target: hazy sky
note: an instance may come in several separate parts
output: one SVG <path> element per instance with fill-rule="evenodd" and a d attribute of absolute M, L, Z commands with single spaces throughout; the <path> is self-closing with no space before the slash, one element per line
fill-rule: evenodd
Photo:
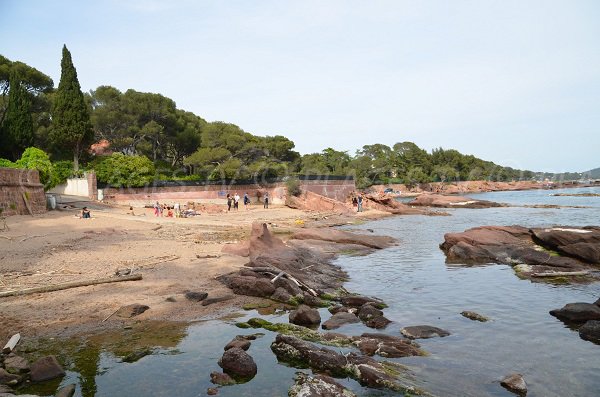
<path fill-rule="evenodd" d="M 428 150 L 435 147 L 451 148 L 505 165 L 539 171 L 582 171 L 600 166 L 600 1 L 505 0 L 439 1 L 310 1 L 163 1 L 56 1 L 0 0 L 0 55 L 27 63 L 50 75 L 58 86 L 62 44 L 70 48 L 83 91 L 103 85 L 160 93 L 175 100 L 178 107 L 193 112 L 209 121 L 227 121 L 258 135 L 282 134 L 293 140 L 301 153 L 317 152 L 329 146 L 352 153 L 365 144 L 411 141 Z"/>

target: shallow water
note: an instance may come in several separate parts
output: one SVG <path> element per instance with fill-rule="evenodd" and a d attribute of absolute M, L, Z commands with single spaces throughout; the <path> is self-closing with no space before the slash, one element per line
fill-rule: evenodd
<path fill-rule="evenodd" d="M 365 257 L 341 257 L 337 261 L 351 276 L 346 288 L 351 291 L 380 297 L 389 304 L 384 314 L 394 322 L 384 332 L 397 336 L 403 326 L 427 324 L 450 330 L 452 336 L 419 341 L 430 356 L 394 360 L 410 367 L 425 388 L 439 396 L 514 396 L 499 385 L 499 379 L 510 372 L 522 372 L 529 387 L 528 396 L 600 396 L 600 346 L 581 340 L 576 333 L 548 314 L 549 310 L 577 301 L 591 302 L 600 297 L 600 284 L 576 285 L 555 285 L 535 283 L 517 278 L 511 268 L 503 265 L 472 267 L 448 266 L 439 247 L 444 234 L 482 225 L 503 225 L 546 226 L 558 224 L 578 226 L 600 224 L 600 197 L 549 197 L 560 190 L 548 191 L 502 192 L 478 194 L 477 198 L 521 205 L 530 204 L 586 205 L 594 208 L 535 209 L 531 208 L 453 209 L 450 217 L 409 216 L 387 218 L 351 228 L 356 229 L 373 229 L 375 233 L 394 236 L 400 240 L 400 245 Z M 91 357 L 74 362 L 71 353 L 63 351 L 63 359 L 71 364 L 63 384 L 78 383 L 76 396 L 204 396 L 210 384 L 209 373 L 220 370 L 217 364 L 226 343 L 236 335 L 263 332 L 264 336 L 252 342 L 249 352 L 258 363 L 258 375 L 248 383 L 219 389 L 219 396 L 286 396 L 296 370 L 279 364 L 269 348 L 276 334 L 263 330 L 242 330 L 234 326 L 232 321 L 213 321 L 196 324 L 168 336 L 167 341 L 146 342 L 146 346 L 155 348 L 154 353 L 133 363 L 122 363 L 120 351 L 113 344 L 123 336 L 111 336 L 95 342 L 71 341 L 75 346 L 68 350 L 91 353 Z M 339 380 L 361 396 L 388 396 L 394 393 L 363 388 L 352 380 Z M 472 310 L 492 318 L 488 323 L 474 322 L 459 315 L 462 310 Z M 372 331 L 358 323 L 340 328 L 339 333 L 354 334 Z M 287 312 L 264 317 L 272 321 L 287 322 Z M 564 192 L 600 192 L 596 189 L 571 189 Z M 240 320 L 257 316 L 255 311 L 245 314 Z M 327 310 L 321 310 L 324 320 L 328 315 Z"/>

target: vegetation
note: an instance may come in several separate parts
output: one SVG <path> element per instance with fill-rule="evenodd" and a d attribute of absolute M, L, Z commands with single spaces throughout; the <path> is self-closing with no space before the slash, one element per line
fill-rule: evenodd
<path fill-rule="evenodd" d="M 365 188 L 376 183 L 403 183 L 410 186 L 431 182 L 447 183 L 468 180 L 486 180 L 499 181 L 552 178 L 554 176 L 504 167 L 451 149 L 438 148 L 429 153 L 411 142 L 399 142 L 390 147 L 383 144 L 365 145 L 354 154 L 329 148 L 317 153 L 302 155 L 294 151 L 295 143 L 282 135 L 256 136 L 233 124 L 221 121 L 209 122 L 191 112 L 179 109 L 173 100 L 160 94 L 139 92 L 131 89 L 124 92 L 105 84 L 83 95 L 70 53 L 65 45 L 62 50 L 61 77 L 58 89 L 54 91 L 52 79 L 36 69 L 21 62 L 13 62 L 0 55 L 0 158 L 0 166 L 21 167 L 15 163 L 29 145 L 40 148 L 54 160 L 49 171 L 40 165 L 46 160 L 36 163 L 42 170 L 46 186 L 53 186 L 78 171 L 80 160 L 86 168 L 96 170 L 99 181 L 116 186 L 144 186 L 156 180 L 254 180 L 260 183 L 275 178 L 288 177 L 289 190 L 298 193 L 297 175 L 334 175 L 354 177 L 359 188 Z M 104 141 L 101 151 L 90 150 L 90 143 Z M 576 179 L 585 175 L 573 174 Z"/>
<path fill-rule="evenodd" d="M 79 166 L 79 158 L 82 152 L 93 142 L 94 136 L 88 112 L 88 107 L 86 103 L 78 81 L 76 70 L 71 59 L 71 55 L 66 46 L 63 46 L 62 52 L 61 71 L 61 79 L 56 93 L 52 110 L 52 128 L 49 135 L 50 140 L 52 144 L 57 150 L 72 154 L 74 161 L 74 170 L 78 172 Z"/>

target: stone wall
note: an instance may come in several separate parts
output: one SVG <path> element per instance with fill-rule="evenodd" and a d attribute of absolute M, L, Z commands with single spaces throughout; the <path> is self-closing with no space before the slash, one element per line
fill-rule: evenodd
<path fill-rule="evenodd" d="M 241 197 L 247 192 L 252 203 L 262 202 L 265 192 L 268 192 L 271 204 L 285 204 L 287 193 L 286 184 L 282 182 L 267 184 L 254 184 L 234 185 L 230 184 L 195 186 L 177 186 L 161 187 L 127 188 L 118 189 L 112 188 L 102 189 L 103 202 L 125 203 L 152 203 L 156 201 L 167 204 L 175 200 L 196 201 L 224 202 L 228 193 L 232 195 L 238 193 Z M 311 180 L 309 181 L 300 181 L 301 188 L 306 191 L 310 191 L 333 199 L 343 201 L 355 190 L 354 180 Z"/>
<path fill-rule="evenodd" d="M 0 206 L 3 210 L 1 215 L 30 214 L 25 201 L 26 199 L 33 214 L 38 214 L 46 212 L 46 200 L 43 186 L 39 180 L 38 170 L 4 168 L 0 168 Z"/>

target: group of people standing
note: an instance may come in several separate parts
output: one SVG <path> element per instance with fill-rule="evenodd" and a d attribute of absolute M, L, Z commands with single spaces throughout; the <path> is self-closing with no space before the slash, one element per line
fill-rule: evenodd
<path fill-rule="evenodd" d="M 359 196 L 353 196 L 352 199 L 352 203 L 354 207 L 357 207 L 357 212 L 362 212 L 363 210 L 363 199 L 362 194 L 357 195 Z"/>
<path fill-rule="evenodd" d="M 157 217 L 164 217 L 162 216 L 171 217 L 175 216 L 176 218 L 182 217 L 181 207 L 179 203 L 175 203 L 175 204 L 171 206 L 166 204 L 161 204 L 157 201 L 153 206 L 154 210 L 154 215 Z"/>
<path fill-rule="evenodd" d="M 227 212 L 231 211 L 233 205 L 234 212 L 235 210 L 236 212 L 239 208 L 240 195 L 236 192 L 233 196 L 228 193 L 226 197 L 227 197 Z M 246 210 L 249 210 L 250 198 L 246 192 L 243 197 L 243 203 Z M 269 205 L 269 197 L 268 192 L 265 192 L 263 199 L 263 208 L 268 209 Z"/>

